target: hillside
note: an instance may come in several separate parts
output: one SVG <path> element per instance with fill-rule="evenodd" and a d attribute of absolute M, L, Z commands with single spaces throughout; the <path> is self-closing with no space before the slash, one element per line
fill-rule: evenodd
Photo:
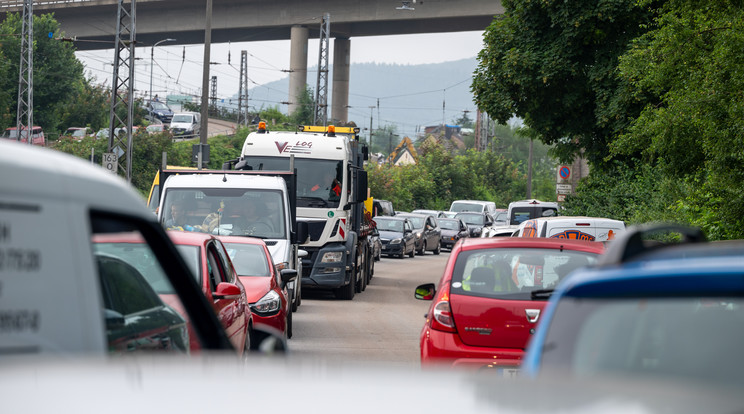
<path fill-rule="evenodd" d="M 376 64 L 374 63 L 352 64 L 350 69 L 349 118 L 363 128 L 369 128 L 371 114 L 373 118 L 373 128 L 391 124 L 395 125 L 399 134 L 413 136 L 418 129 L 423 130 L 423 126 L 451 123 L 462 115 L 463 110 L 471 111 L 468 115 L 471 119 L 475 118 L 475 108 L 470 91 L 471 76 L 477 65 L 476 59 L 472 58 L 436 64 L 413 65 Z M 286 113 L 288 106 L 280 103 L 288 100 L 288 77 L 278 81 L 255 87 L 249 90 L 249 105 L 255 109 L 278 106 L 281 111 Z M 314 67 L 308 70 L 308 83 L 314 91 L 318 69 Z M 330 69 L 328 98 L 330 103 L 332 96 L 332 67 Z M 379 113 L 377 108 L 379 98 Z"/>

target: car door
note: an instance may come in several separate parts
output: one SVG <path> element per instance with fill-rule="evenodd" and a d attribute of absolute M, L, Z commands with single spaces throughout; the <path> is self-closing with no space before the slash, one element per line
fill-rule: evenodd
<path fill-rule="evenodd" d="M 246 305 L 245 294 L 242 285 L 238 285 L 231 262 L 227 258 L 227 254 L 217 240 L 212 240 L 207 242 L 205 247 L 206 261 L 209 289 L 205 293 L 210 301 L 231 342 L 236 349 L 243 349 L 247 329 L 246 320 Z"/>
<path fill-rule="evenodd" d="M 438 225 L 436 221 L 433 216 L 427 216 L 426 221 L 427 246 L 432 246 L 433 250 L 437 246 L 438 246 L 441 240 L 441 230 Z"/>

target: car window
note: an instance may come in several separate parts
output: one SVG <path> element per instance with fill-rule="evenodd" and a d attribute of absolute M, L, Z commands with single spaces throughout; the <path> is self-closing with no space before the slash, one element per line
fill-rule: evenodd
<path fill-rule="evenodd" d="M 719 297 L 590 299 L 566 297 L 561 300 L 548 330 L 543 355 L 543 364 L 547 369 L 566 370 L 579 377 L 600 374 L 635 374 L 678 377 L 726 382 L 741 381 L 741 373 L 744 368 L 744 360 L 736 356 L 744 346 L 744 331 L 740 328 L 744 319 L 744 299 Z"/>
<path fill-rule="evenodd" d="M 452 292 L 474 296 L 495 297 L 505 294 L 521 293 L 554 287 L 559 281 L 576 268 L 596 263 L 598 255 L 588 253 L 565 250 L 528 248 L 530 249 L 483 249 L 461 252 L 458 256 L 452 278 Z"/>
<path fill-rule="evenodd" d="M 452 220 L 439 220 L 439 225 L 441 229 L 452 230 L 460 230 L 459 222 Z"/>
<path fill-rule="evenodd" d="M 217 254 L 221 264 L 224 271 L 224 275 L 225 281 L 231 283 L 235 283 L 236 279 L 236 275 L 234 273 L 234 268 L 227 251 L 224 246 L 219 240 L 214 241 L 214 245 L 217 251 Z"/>
<path fill-rule="evenodd" d="M 201 260 L 200 251 L 200 247 L 191 245 L 179 245 L 181 244 L 175 246 L 180 253 L 184 260 L 191 270 L 200 287 L 202 284 Z"/>
<path fill-rule="evenodd" d="M 266 277 L 270 276 L 270 271 L 267 263 L 268 263 L 263 246 L 254 244 L 236 243 L 225 243 L 228 253 L 239 276 L 262 276 Z"/>
<path fill-rule="evenodd" d="M 218 253 L 213 245 L 209 244 L 206 251 L 208 268 L 207 272 L 209 276 L 210 288 L 212 292 L 216 291 L 216 287 L 222 282 L 226 282 L 225 273 Z"/>
<path fill-rule="evenodd" d="M 180 353 L 190 353 L 190 341 L 198 341 L 198 338 L 190 338 L 189 319 L 184 306 L 168 278 L 158 257 L 136 225 L 123 218 L 91 214 L 92 254 L 97 265 L 102 312 L 105 316 L 106 336 L 109 351 L 114 354 L 153 350 Z"/>

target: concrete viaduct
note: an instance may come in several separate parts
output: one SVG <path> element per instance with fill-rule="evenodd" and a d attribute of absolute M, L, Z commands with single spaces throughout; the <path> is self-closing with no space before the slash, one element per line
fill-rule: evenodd
<path fill-rule="evenodd" d="M 330 37 L 334 37 L 333 46 L 334 50 L 331 107 L 331 118 L 336 121 L 347 121 L 351 37 L 470 31 L 484 30 L 496 15 L 504 14 L 500 0 L 415 0 L 407 1 L 385 0 L 213 0 L 211 41 L 217 43 L 290 39 L 289 112 L 296 110 L 299 95 L 304 91 L 307 80 L 308 38 L 319 36 L 320 21 L 323 14 L 330 13 Z M 204 30 L 206 19 L 206 0 L 136 0 L 136 41 L 143 46 L 150 46 L 164 37 L 177 38 L 172 44 L 200 44 L 204 42 Z M 109 49 L 113 48 L 118 0 L 34 0 L 34 14 L 53 13 L 66 37 L 75 37 L 77 50 Z M 23 0 L 0 0 L 0 19 L 4 19 L 7 12 L 21 12 Z M 125 0 L 125 5 L 129 5 L 131 0 Z"/>

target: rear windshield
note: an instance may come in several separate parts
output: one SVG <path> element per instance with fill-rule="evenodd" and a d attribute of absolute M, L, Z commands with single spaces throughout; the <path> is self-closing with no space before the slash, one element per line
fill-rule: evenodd
<path fill-rule="evenodd" d="M 561 299 L 547 334 L 542 357 L 542 366 L 544 371 L 562 371 L 578 377 L 585 377 L 599 374 L 677 377 L 707 381 L 744 383 L 744 358 L 736 357 L 744 347 L 744 298 L 645 298 L 593 299 L 566 297 Z"/>
<path fill-rule="evenodd" d="M 499 249 L 482 249 L 471 251 L 464 251 L 459 254 L 452 277 L 451 292 L 480 297 L 500 297 L 506 295 L 529 299 L 531 291 L 553 288 L 572 271 L 578 268 L 596 263 L 597 254 L 566 250 L 529 248 L 511 249 Z"/>
<path fill-rule="evenodd" d="M 484 212 L 484 205 L 479 203 L 456 202 L 451 205 L 450 211 L 457 212 L 471 211 L 472 212 Z"/>

